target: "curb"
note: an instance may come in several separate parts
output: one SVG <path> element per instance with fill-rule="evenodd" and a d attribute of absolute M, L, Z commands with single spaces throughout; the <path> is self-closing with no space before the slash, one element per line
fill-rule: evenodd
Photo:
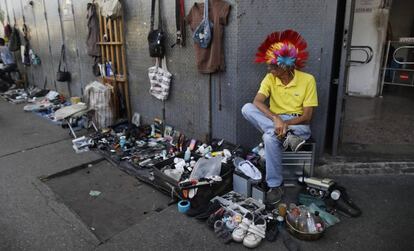
<path fill-rule="evenodd" d="M 316 166 L 315 171 L 316 175 L 320 176 L 333 175 L 375 175 L 379 174 L 384 175 L 388 174 L 393 175 L 414 175 L 414 162 L 374 162 L 370 163 L 364 162 L 337 162 L 333 163 L 325 163 L 319 166 Z"/>

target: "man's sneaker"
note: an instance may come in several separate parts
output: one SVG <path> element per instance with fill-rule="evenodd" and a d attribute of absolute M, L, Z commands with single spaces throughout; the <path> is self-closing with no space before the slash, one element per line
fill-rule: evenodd
<path fill-rule="evenodd" d="M 303 145 L 306 141 L 298 136 L 292 134 L 288 134 L 284 143 L 287 142 L 287 143 L 292 151 L 295 152 L 297 152 Z"/>
<path fill-rule="evenodd" d="M 266 194 L 266 204 L 269 204 L 274 205 L 281 201 L 282 197 L 284 192 L 283 193 L 283 189 L 280 185 L 280 187 L 270 188 L 270 189 Z"/>
<path fill-rule="evenodd" d="M 288 143 L 287 137 L 285 137 L 283 142 L 282 145 L 282 150 L 285 151 L 287 150 L 289 146 L 289 141 Z M 288 135 L 290 135 L 289 133 Z"/>

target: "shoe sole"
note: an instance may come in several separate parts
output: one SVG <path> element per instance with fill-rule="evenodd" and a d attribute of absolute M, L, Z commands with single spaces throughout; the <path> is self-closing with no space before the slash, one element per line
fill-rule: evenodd
<path fill-rule="evenodd" d="M 264 202 L 268 205 L 272 205 L 272 206 L 277 204 L 283 200 L 282 199 L 272 202 Z"/>
<path fill-rule="evenodd" d="M 294 151 L 295 152 L 299 151 L 301 147 L 305 144 L 306 141 L 305 140 L 303 141 L 297 145 L 297 146 Z"/>

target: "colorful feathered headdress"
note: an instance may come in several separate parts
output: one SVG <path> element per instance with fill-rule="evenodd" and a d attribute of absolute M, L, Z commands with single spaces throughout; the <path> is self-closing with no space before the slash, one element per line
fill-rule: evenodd
<path fill-rule="evenodd" d="M 258 49 L 258 51 L 256 54 L 255 62 L 260 63 L 275 64 L 279 66 L 289 68 L 294 67 L 298 69 L 303 68 L 308 58 L 308 52 L 304 50 L 307 48 L 307 44 L 305 40 L 296 31 L 290 30 L 286 30 L 281 32 L 275 32 L 271 33 L 261 45 Z"/>

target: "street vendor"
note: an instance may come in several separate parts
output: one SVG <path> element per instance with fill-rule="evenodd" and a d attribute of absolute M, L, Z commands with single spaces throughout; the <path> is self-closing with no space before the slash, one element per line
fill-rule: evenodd
<path fill-rule="evenodd" d="M 289 148 L 293 151 L 297 152 L 311 135 L 310 124 L 314 108 L 318 105 L 316 83 L 312 75 L 299 70 L 304 66 L 308 56 L 306 41 L 296 32 L 292 30 L 271 33 L 258 49 L 255 62 L 260 63 L 266 63 L 269 72 L 262 81 L 253 102 L 245 104 L 242 109 L 243 116 L 254 126 L 263 133 L 262 138 L 264 142 L 266 163 L 266 181 L 269 189 L 266 195 L 266 203 L 272 205 L 278 203 L 283 195 L 282 156 L 282 151 Z M 266 104 L 268 99 L 270 106 Z"/>

